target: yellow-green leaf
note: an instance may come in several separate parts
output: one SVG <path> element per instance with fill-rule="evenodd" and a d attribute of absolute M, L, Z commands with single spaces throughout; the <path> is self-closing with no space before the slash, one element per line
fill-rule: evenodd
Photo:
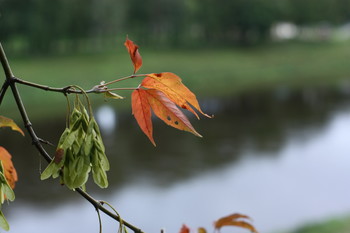
<path fill-rule="evenodd" d="M 125 98 L 113 92 L 107 91 L 105 93 L 104 91 L 104 96 L 105 98 L 118 99 L 123 99 Z"/>
<path fill-rule="evenodd" d="M 3 213 L 2 212 L 1 210 L 0 212 L 0 227 L 7 231 L 10 229 L 9 225 Z"/>
<path fill-rule="evenodd" d="M 2 116 L 0 116 L 0 127 L 11 127 L 11 129 L 20 133 L 24 136 L 24 133 L 17 125 L 12 119 Z"/>

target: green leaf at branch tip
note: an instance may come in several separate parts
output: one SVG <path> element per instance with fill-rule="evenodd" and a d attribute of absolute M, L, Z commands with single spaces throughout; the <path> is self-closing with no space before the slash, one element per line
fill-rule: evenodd
<path fill-rule="evenodd" d="M 2 211 L 0 211 L 0 227 L 7 231 L 9 231 L 10 227 Z"/>
<path fill-rule="evenodd" d="M 113 92 L 107 91 L 105 92 L 104 93 L 104 98 L 106 99 L 110 98 L 111 99 L 124 99 L 124 97 L 117 94 Z"/>

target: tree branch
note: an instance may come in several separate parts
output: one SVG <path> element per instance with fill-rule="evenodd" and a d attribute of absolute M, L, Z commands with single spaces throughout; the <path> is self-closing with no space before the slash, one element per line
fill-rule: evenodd
<path fill-rule="evenodd" d="M 33 144 L 46 161 L 49 163 L 52 161 L 52 158 L 44 148 L 41 143 L 42 140 L 37 136 L 33 128 L 26 111 L 18 90 L 16 86 L 16 82 L 30 86 L 36 87 L 41 89 L 59 92 L 68 93 L 81 93 L 81 91 L 77 92 L 73 91 L 70 86 L 63 88 L 52 88 L 24 81 L 19 79 L 14 76 L 11 69 L 1 43 L 0 44 L 0 58 L 3 69 L 5 74 L 6 80 L 1 90 L 0 99 L 1 100 L 8 87 L 10 86 L 12 92 L 18 108 L 25 126 L 29 134 L 32 139 Z M 119 222 L 121 221 L 120 217 L 102 206 L 101 202 L 95 199 L 86 192 L 79 188 L 75 190 L 84 198 L 93 205 L 96 209 L 100 210 L 110 217 L 114 219 Z M 132 230 L 136 233 L 143 233 L 143 231 L 122 219 L 122 223 L 127 227 Z"/>
<path fill-rule="evenodd" d="M 2 101 L 9 86 L 9 83 L 6 79 L 5 82 L 4 82 L 0 92 L 0 106 L 2 103 Z"/>
<path fill-rule="evenodd" d="M 13 77 L 13 81 L 20 84 L 25 85 L 36 88 L 41 89 L 47 91 L 64 93 L 65 94 L 73 94 L 71 93 L 78 94 L 82 94 L 84 93 L 80 90 L 75 89 L 73 85 L 71 85 L 61 88 L 56 88 L 31 82 L 15 77 Z M 101 86 L 99 85 L 95 86 L 91 89 L 84 92 L 89 93 L 101 93 L 105 92 L 105 90 L 99 87 Z"/>

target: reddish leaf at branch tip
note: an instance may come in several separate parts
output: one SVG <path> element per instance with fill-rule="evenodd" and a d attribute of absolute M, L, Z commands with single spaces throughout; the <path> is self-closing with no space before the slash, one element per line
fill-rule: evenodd
<path fill-rule="evenodd" d="M 199 118 L 197 113 L 192 109 L 194 108 L 198 111 L 203 115 L 211 119 L 211 117 L 203 112 L 200 107 L 197 99 L 194 93 L 189 90 L 182 82 L 181 78 L 173 73 L 167 72 L 162 73 L 156 73 L 148 74 L 146 78 L 142 81 L 141 85 L 146 88 L 155 89 L 159 90 L 166 94 L 169 99 L 181 108 L 186 109 L 193 113 L 197 118 Z"/>
<path fill-rule="evenodd" d="M 188 226 L 184 224 L 183 224 L 181 228 L 179 233 L 190 233 L 190 230 Z"/>
<path fill-rule="evenodd" d="M 12 119 L 2 116 L 0 116 L 0 127 L 11 127 L 11 129 L 20 133 L 24 136 L 24 133 L 17 125 Z"/>
<path fill-rule="evenodd" d="M 8 151 L 4 148 L 0 146 L 0 160 L 2 161 L 4 169 L 5 176 L 7 181 L 12 189 L 14 189 L 15 185 L 16 181 L 17 183 L 18 178 L 16 170 L 14 167 L 11 159 L 12 157 Z"/>
<path fill-rule="evenodd" d="M 258 233 L 254 226 L 247 222 L 239 219 L 250 219 L 249 216 L 244 215 L 236 213 L 219 219 L 214 223 L 215 229 L 220 230 L 221 227 L 226 226 L 235 226 L 247 229 L 254 233 Z"/>
<path fill-rule="evenodd" d="M 138 50 L 139 47 L 132 41 L 127 38 L 124 44 L 126 47 L 128 51 L 134 67 L 134 75 L 137 72 L 142 65 L 142 58 Z"/>
<path fill-rule="evenodd" d="M 155 147 L 156 145 L 153 138 L 153 128 L 151 118 L 151 108 L 149 103 L 148 102 L 145 90 L 141 89 L 137 89 L 132 92 L 132 99 L 131 97 L 132 105 L 132 113 L 134 116 L 138 124 L 141 129 L 146 135 L 152 143 Z"/>

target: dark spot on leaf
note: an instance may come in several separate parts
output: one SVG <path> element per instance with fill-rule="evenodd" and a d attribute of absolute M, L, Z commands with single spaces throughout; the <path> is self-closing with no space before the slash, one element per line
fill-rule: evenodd
<path fill-rule="evenodd" d="M 160 77 L 163 75 L 160 73 L 156 73 L 155 76 Z"/>
<path fill-rule="evenodd" d="M 176 126 L 177 125 L 180 123 L 177 121 L 174 122 Z"/>
<path fill-rule="evenodd" d="M 62 148 L 58 148 L 56 151 L 54 158 L 54 162 L 57 164 L 61 162 L 60 161 L 62 160 L 64 154 L 64 150 Z"/>
<path fill-rule="evenodd" d="M 170 116 L 169 116 L 167 116 L 167 120 L 169 120 L 170 122 L 171 118 Z"/>

